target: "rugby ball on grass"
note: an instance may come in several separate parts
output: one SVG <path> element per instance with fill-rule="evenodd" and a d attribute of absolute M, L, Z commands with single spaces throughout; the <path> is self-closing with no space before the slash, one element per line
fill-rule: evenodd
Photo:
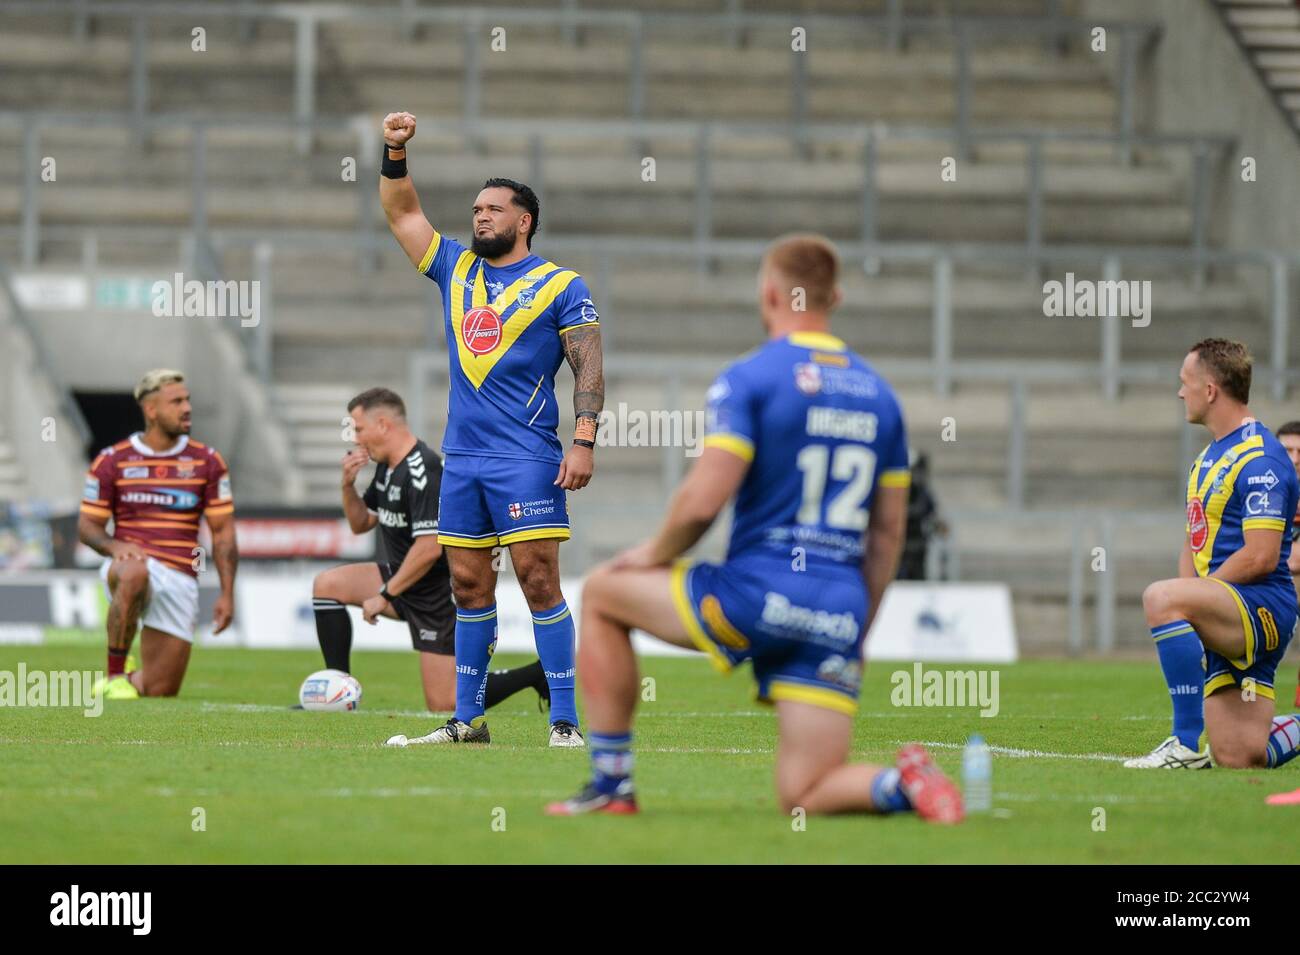
<path fill-rule="evenodd" d="M 313 673 L 305 679 L 300 689 L 299 699 L 303 709 L 317 711 L 348 711 L 358 709 L 362 695 L 362 687 L 353 676 L 335 669 L 327 669 Z"/>

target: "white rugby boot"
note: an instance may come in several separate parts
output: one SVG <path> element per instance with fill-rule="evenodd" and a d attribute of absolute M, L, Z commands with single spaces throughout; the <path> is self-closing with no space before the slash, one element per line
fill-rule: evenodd
<path fill-rule="evenodd" d="M 1199 753 L 1183 745 L 1176 736 L 1171 736 L 1166 739 L 1148 755 L 1127 760 L 1122 764 L 1127 768 L 1152 769 L 1211 769 L 1211 755 L 1208 748 Z"/>
<path fill-rule="evenodd" d="M 456 743 L 490 743 L 490 736 L 485 717 L 475 717 L 469 724 L 451 718 L 444 724 L 425 736 L 410 739 L 404 735 L 397 735 L 389 738 L 385 744 L 389 746 L 404 747 L 410 745 Z"/>
<path fill-rule="evenodd" d="M 580 748 L 585 747 L 585 740 L 577 727 L 566 721 L 558 721 L 551 726 L 549 738 L 549 747 L 566 748 Z"/>

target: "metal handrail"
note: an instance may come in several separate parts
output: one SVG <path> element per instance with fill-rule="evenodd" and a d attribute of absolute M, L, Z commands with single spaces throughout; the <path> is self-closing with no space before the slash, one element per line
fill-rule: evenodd
<path fill-rule="evenodd" d="M 619 26 L 634 23 L 699 27 L 705 25 L 727 28 L 761 26 L 814 25 L 884 33 L 901 25 L 905 33 L 955 33 L 963 28 L 994 35 L 1021 35 L 1027 31 L 1053 36 L 1067 30 L 1097 27 L 1149 36 L 1160 34 L 1163 24 L 1155 20 L 1084 19 L 1045 12 L 1039 15 L 999 14 L 948 16 L 905 13 L 900 3 L 896 12 L 845 14 L 809 12 L 767 13 L 743 9 L 723 11 L 689 11 L 593 10 L 562 2 L 557 8 L 448 6 L 428 7 L 397 0 L 387 6 L 368 4 L 361 8 L 343 3 L 269 3 L 259 7 L 237 2 L 198 2 L 194 0 L 94 0 L 0 0 L 0 11 L 22 14 L 61 14 L 77 16 L 152 17 L 202 15 L 240 20 L 317 21 L 376 20 L 401 24 L 511 21 L 530 25 Z"/>
<path fill-rule="evenodd" d="M 805 137 L 814 141 L 860 143 L 868 139 L 955 141 L 959 135 L 957 125 L 909 124 L 874 121 L 833 121 L 796 124 L 776 121 L 628 119 L 573 119 L 457 118 L 439 117 L 425 122 L 436 131 L 481 131 L 557 137 L 595 135 L 632 140 L 669 137 L 695 140 L 701 133 L 732 137 L 758 136 Z M 277 131 L 294 130 L 349 132 L 373 119 L 367 114 L 323 114 L 307 119 L 250 112 L 204 113 L 173 111 L 147 114 L 142 121 L 146 131 L 175 130 L 178 126 L 210 128 L 264 128 Z M 1100 130 L 1033 126 L 996 126 L 970 129 L 967 135 L 975 143 L 996 143 L 1045 141 L 1116 145 L 1122 134 Z M 41 128 L 62 126 L 124 128 L 136 122 L 131 111 L 20 110 L 0 109 L 0 125 L 21 126 L 30 122 Z M 1190 147 L 1231 148 L 1237 139 L 1229 134 L 1148 132 L 1135 132 L 1128 138 L 1133 145 L 1148 147 Z"/>
<path fill-rule="evenodd" d="M 856 29 L 880 34 L 890 49 L 898 49 L 908 33 L 948 33 L 954 37 L 954 98 L 957 105 L 959 156 L 969 156 L 973 106 L 972 45 L 982 38 L 1034 34 L 1058 46 L 1072 35 L 1083 37 L 1098 27 L 1118 34 L 1120 63 L 1115 123 L 1121 135 L 1118 154 L 1126 164 L 1131 161 L 1138 54 L 1162 33 L 1162 25 L 1154 21 L 1098 21 L 1057 16 L 1055 4 L 1045 3 L 1045 16 L 914 16 L 904 13 L 901 0 L 893 0 L 884 14 L 771 14 L 732 9 L 722 13 L 646 13 L 638 11 L 587 11 L 568 5 L 556 11 L 503 7 L 488 9 L 469 7 L 422 8 L 413 3 L 357 9 L 339 4 L 272 4 L 261 8 L 235 3 L 146 3 L 105 0 L 94 7 L 76 0 L 49 0 L 43 3 L 10 1 L 0 7 L 11 12 L 73 14 L 73 34 L 84 39 L 90 15 L 129 17 L 132 21 L 131 111 L 141 126 L 148 113 L 149 91 L 148 48 L 151 16 L 234 17 L 242 24 L 268 19 L 294 22 L 294 116 L 302 122 L 315 117 L 319 23 L 361 20 L 408 27 L 440 22 L 463 29 L 466 116 L 476 116 L 482 99 L 482 66 L 474 34 L 490 22 L 557 26 L 572 42 L 580 25 L 624 28 L 629 46 L 628 114 L 639 117 L 644 111 L 646 82 L 644 47 L 647 26 L 687 25 L 694 30 L 717 25 L 736 42 L 743 31 L 759 26 L 826 29 L 837 34 Z M 808 121 L 808 49 L 791 46 L 790 105 L 792 120 L 801 126 Z M 301 154 L 311 151 L 311 131 L 300 129 L 297 142 Z"/>
<path fill-rule="evenodd" d="M 935 332 L 932 358 L 924 365 L 940 393 L 947 394 L 961 373 L 971 373 L 972 365 L 952 356 L 952 317 L 951 287 L 953 263 L 991 263 L 1028 266 L 1091 262 L 1101 265 L 1108 276 L 1116 274 L 1120 263 L 1146 263 L 1188 267 L 1250 265 L 1269 268 L 1272 303 L 1270 365 L 1259 369 L 1261 379 L 1270 382 L 1274 399 L 1281 400 L 1300 373 L 1289 365 L 1290 313 L 1289 283 L 1293 268 L 1300 263 L 1300 253 L 1268 249 L 1198 250 L 1185 247 L 1152 246 L 1044 245 L 1033 249 L 1020 244 L 974 243 L 845 242 L 838 245 L 845 262 L 858 262 L 866 272 L 874 272 L 880 263 L 912 263 L 929 265 L 936 293 L 932 319 Z M 619 256 L 669 255 L 689 259 L 758 261 L 767 246 L 767 242 L 711 239 L 705 242 L 624 236 L 549 236 L 539 238 L 539 247 L 548 257 L 561 253 L 590 255 L 599 261 L 595 288 L 607 288 L 613 259 Z M 216 249 L 263 243 L 272 249 L 280 245 L 378 253 L 392 248 L 388 235 L 360 234 L 353 230 L 296 230 L 212 228 L 207 236 Z M 1102 337 L 1099 361 L 1079 364 L 1101 380 L 1106 396 L 1116 398 L 1123 383 L 1152 380 L 1150 369 L 1122 361 L 1118 347 L 1118 317 L 1099 319 Z M 100 227 L 55 226 L 48 229 L 49 238 L 77 238 L 98 243 L 100 236 L 193 240 L 189 229 L 136 226 Z M 1026 380 L 1051 380 L 1068 362 L 1036 362 Z M 20 230 L 0 228 L 0 236 L 16 236 Z"/>

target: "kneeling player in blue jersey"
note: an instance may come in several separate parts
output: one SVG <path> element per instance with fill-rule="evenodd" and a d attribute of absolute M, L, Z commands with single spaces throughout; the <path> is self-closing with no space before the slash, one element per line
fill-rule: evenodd
<path fill-rule="evenodd" d="M 1187 421 L 1204 425 L 1213 437 L 1191 467 L 1186 492 L 1186 535 L 1179 563 L 1179 578 L 1155 582 L 1145 590 L 1142 602 L 1173 704 L 1173 732 L 1148 755 L 1126 761 L 1129 768 L 1208 768 L 1211 763 L 1232 768 L 1279 767 L 1300 751 L 1300 717 L 1275 715 L 1274 676 L 1297 624 L 1297 595 L 1288 567 L 1291 527 L 1300 487 L 1284 447 L 1248 410 L 1252 363 L 1244 344 L 1209 338 L 1193 346 L 1181 364 L 1179 397 L 1184 401 Z M 1209 749 L 1201 750 L 1200 738 L 1208 730 Z"/>
<path fill-rule="evenodd" d="M 584 588 L 578 667 L 588 713 L 593 779 L 574 798 L 547 807 L 553 815 L 637 812 L 632 782 L 632 720 L 638 692 L 638 670 L 628 632 L 635 626 L 672 644 L 705 651 L 722 672 L 751 660 L 760 701 L 776 705 L 779 733 L 776 761 L 776 792 L 786 812 L 799 806 L 808 813 L 916 811 L 926 819 L 954 823 L 962 817 L 961 795 L 919 745 L 903 749 L 894 768 L 848 763 L 862 668 L 863 640 L 901 554 L 908 492 L 907 447 L 901 411 L 889 385 L 828 330 L 828 314 L 839 301 L 837 256 L 829 242 L 819 236 L 795 236 L 777 242 L 766 254 L 760 275 L 760 306 L 769 341 L 730 366 L 709 390 L 708 428 L 702 456 L 676 493 L 660 533 L 591 573 Z M 700 539 L 734 495 L 734 519 L 726 563 L 691 565 L 677 559 Z"/>

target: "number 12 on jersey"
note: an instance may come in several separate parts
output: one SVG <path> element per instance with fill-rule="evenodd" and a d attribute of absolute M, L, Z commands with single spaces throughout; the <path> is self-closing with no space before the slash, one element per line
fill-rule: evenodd
<path fill-rule="evenodd" d="M 805 446 L 796 457 L 796 465 L 803 474 L 802 501 L 795 519 L 802 525 L 816 525 L 822 523 L 822 507 L 828 479 L 848 482 L 827 504 L 825 511 L 825 525 L 833 529 L 862 532 L 868 526 L 868 513 L 864 505 L 871 491 L 877 460 L 876 452 L 859 444 L 842 444 L 835 447 L 815 444 Z"/>

